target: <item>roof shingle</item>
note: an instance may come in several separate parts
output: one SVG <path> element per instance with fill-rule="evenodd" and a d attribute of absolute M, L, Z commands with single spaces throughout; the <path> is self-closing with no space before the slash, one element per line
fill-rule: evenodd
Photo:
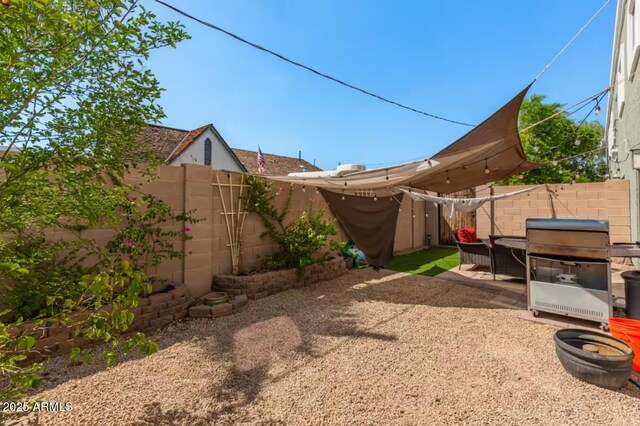
<path fill-rule="evenodd" d="M 149 124 L 142 129 L 139 136 L 139 141 L 144 144 L 148 143 L 150 150 L 162 160 L 166 160 L 180 142 L 189 134 L 188 130 L 179 129 L 163 126 Z"/>
<path fill-rule="evenodd" d="M 169 162 L 176 157 L 211 125 L 206 125 L 190 131 L 182 129 L 150 124 L 143 128 L 140 134 L 140 142 L 149 143 L 152 151 L 162 160 Z M 302 159 L 265 153 L 265 175 L 286 175 L 290 173 L 305 171 L 321 171 L 321 169 Z M 257 174 L 257 152 L 247 150 L 230 148 L 249 173 Z"/>
<path fill-rule="evenodd" d="M 182 140 L 179 145 L 177 145 L 173 151 L 167 159 L 167 162 L 171 162 L 175 158 L 185 149 L 199 136 L 210 126 L 206 125 L 201 127 L 200 127 L 189 132 Z"/>
<path fill-rule="evenodd" d="M 280 176 L 287 175 L 291 173 L 307 171 L 321 171 L 322 169 L 302 159 L 271 154 L 263 153 L 265 160 L 265 175 Z M 250 174 L 257 174 L 258 170 L 257 158 L 258 154 L 256 151 L 252 151 L 232 148 L 232 150 L 243 164 Z"/>

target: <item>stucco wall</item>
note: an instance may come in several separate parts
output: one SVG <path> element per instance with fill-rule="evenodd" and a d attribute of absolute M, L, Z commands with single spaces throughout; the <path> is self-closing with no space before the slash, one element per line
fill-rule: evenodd
<path fill-rule="evenodd" d="M 632 150 L 640 150 L 640 75 L 637 75 L 640 67 L 637 63 L 639 50 L 632 51 L 629 47 L 633 43 L 630 39 L 629 25 L 632 25 L 632 15 L 628 13 L 630 0 L 620 0 L 618 6 L 616 30 L 612 60 L 611 88 L 607 124 L 607 131 L 609 154 L 614 141 L 617 145 L 619 162 L 609 161 L 610 173 L 629 181 L 630 205 L 630 215 L 632 219 L 630 223 L 632 241 L 640 241 L 640 195 L 639 172 L 632 167 Z M 625 56 L 623 60 L 626 66 L 621 75 L 618 75 L 617 68 L 621 55 Z M 620 113 L 617 100 L 624 90 L 624 107 Z M 635 33 L 640 35 L 640 28 L 636 23 Z M 640 14 L 640 10 L 636 10 L 635 14 Z"/>
<path fill-rule="evenodd" d="M 527 218 L 565 218 L 598 219 L 609 221 L 611 242 L 625 242 L 636 241 L 631 239 L 629 200 L 629 180 L 611 180 L 603 183 L 582 183 L 570 185 L 545 185 L 531 192 L 500 200 L 494 202 L 495 235 L 525 236 L 525 222 Z M 484 238 L 491 234 L 491 203 L 485 203 L 477 212 L 477 231 L 479 236 Z M 494 194 L 499 195 L 531 186 L 494 186 Z M 489 188 L 477 191 L 478 197 L 489 196 Z"/>
<path fill-rule="evenodd" d="M 235 159 L 220 140 L 211 129 L 208 129 L 201 135 L 188 147 L 170 163 L 173 166 L 179 166 L 183 164 L 197 164 L 204 165 L 204 151 L 205 153 L 204 143 L 206 139 L 210 140 L 212 145 L 211 166 L 213 169 L 241 172 L 242 170 Z"/>

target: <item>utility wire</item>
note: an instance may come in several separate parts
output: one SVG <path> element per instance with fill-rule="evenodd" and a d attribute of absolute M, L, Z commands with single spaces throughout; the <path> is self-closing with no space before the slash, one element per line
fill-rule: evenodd
<path fill-rule="evenodd" d="M 579 131 L 582 126 L 599 105 L 602 100 L 606 94 L 606 92 L 600 95 L 595 97 L 589 102 L 584 104 L 579 108 L 568 114 L 567 113 L 567 117 L 577 112 L 592 102 L 597 103 L 590 110 L 582 119 L 578 124 L 573 131 L 568 134 L 559 144 L 549 147 L 545 152 L 539 153 L 535 152 L 535 156 L 542 157 L 547 155 L 552 152 L 556 149 L 566 144 L 569 140 L 571 136 L 575 133 L 576 137 L 580 136 L 579 135 Z"/>
<path fill-rule="evenodd" d="M 237 35 L 187 13 L 161 0 L 153 0 L 156 2 L 168 8 L 185 17 L 217 31 L 221 32 L 239 41 L 264 52 L 274 56 L 286 62 L 311 72 L 317 75 L 346 87 L 382 101 L 413 112 L 435 119 L 451 123 L 469 127 L 473 127 L 476 125 L 451 119 L 423 111 L 406 105 L 389 99 L 366 90 L 324 73 L 296 61 L 290 59 L 278 53 L 243 38 Z"/>
<path fill-rule="evenodd" d="M 537 81 L 551 66 L 566 50 L 580 35 L 591 23 L 606 7 L 610 2 L 610 0 L 606 0 L 604 4 L 598 10 L 580 29 L 564 46 L 552 59 L 538 74 L 533 81 Z"/>

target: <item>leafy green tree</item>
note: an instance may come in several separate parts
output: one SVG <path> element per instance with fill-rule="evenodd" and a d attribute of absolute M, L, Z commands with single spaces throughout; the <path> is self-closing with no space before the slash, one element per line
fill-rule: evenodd
<path fill-rule="evenodd" d="M 17 333 L 26 317 L 41 324 L 62 324 L 76 327 L 76 334 L 110 343 L 112 347 L 104 353 L 109 364 L 136 345 L 148 354 L 158 347 L 138 332 L 121 344 L 118 336 L 127 330 L 133 319 L 130 309 L 137 306 L 139 295 L 152 291 L 146 273 L 130 263 L 135 253 L 122 254 L 123 249 L 101 254 L 93 242 L 82 238 L 83 230 L 99 223 L 117 226 L 123 219 L 123 206 L 129 206 L 133 188 L 122 183 L 127 171 L 141 158 L 149 158 L 148 147 L 136 138 L 145 123 L 159 121 L 164 115 L 158 103 L 161 92 L 160 84 L 144 64 L 153 50 L 178 43 L 188 37 L 180 23 L 162 23 L 136 0 L 9 0 L 0 4 L 0 199 L 0 234 L 8 238 L 0 239 L 0 327 L 0 399 L 15 398 L 26 388 L 38 385 L 42 365 L 28 362 L 27 357 L 35 345 L 28 327 Z M 135 235 L 150 247 L 158 247 L 160 222 L 187 219 L 168 217 L 156 202 L 157 221 L 143 215 L 148 237 Z M 45 230 L 60 229 L 75 233 L 78 238 L 70 243 L 50 240 Z M 142 216 L 149 206 L 134 203 L 124 216 L 129 220 L 138 207 Z M 75 349 L 72 357 L 92 358 L 93 354 Z M 93 255 L 100 260 L 87 268 L 84 260 Z M 26 306 L 24 300 L 33 300 L 34 304 Z"/>
<path fill-rule="evenodd" d="M 602 144 L 604 132 L 603 127 L 596 121 L 586 121 L 582 123 L 572 120 L 568 113 L 562 112 L 549 120 L 526 131 L 521 131 L 520 137 L 527 157 L 530 161 L 544 163 L 546 166 L 524 173 L 522 177 L 518 175 L 502 180 L 497 183 L 510 185 L 529 184 L 586 182 L 602 181 L 606 173 L 605 151 Z M 545 103 L 545 96 L 535 94 L 523 101 L 519 117 L 519 128 L 524 129 L 562 110 L 565 105 L 558 103 Z M 588 112 L 592 104 L 588 104 L 582 111 Z"/>

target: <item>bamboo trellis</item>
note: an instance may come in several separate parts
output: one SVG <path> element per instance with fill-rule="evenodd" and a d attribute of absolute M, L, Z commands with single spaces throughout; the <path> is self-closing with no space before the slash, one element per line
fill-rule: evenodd
<path fill-rule="evenodd" d="M 228 232 L 229 244 L 226 245 L 230 248 L 232 271 L 233 274 L 238 274 L 240 269 L 240 265 L 242 249 L 242 238 L 244 223 L 247 212 L 242 209 L 242 201 L 243 189 L 249 186 L 244 183 L 244 175 L 240 175 L 240 183 L 234 184 L 233 179 L 233 175 L 228 175 L 229 179 L 229 184 L 220 183 L 219 175 L 216 174 L 216 178 L 223 210 L 220 214 L 224 216 L 226 227 Z M 229 208 L 228 210 L 223 191 L 223 187 L 229 187 Z M 237 209 L 234 209 L 235 200 L 234 199 L 234 192 L 233 188 L 239 188 L 237 203 Z"/>

